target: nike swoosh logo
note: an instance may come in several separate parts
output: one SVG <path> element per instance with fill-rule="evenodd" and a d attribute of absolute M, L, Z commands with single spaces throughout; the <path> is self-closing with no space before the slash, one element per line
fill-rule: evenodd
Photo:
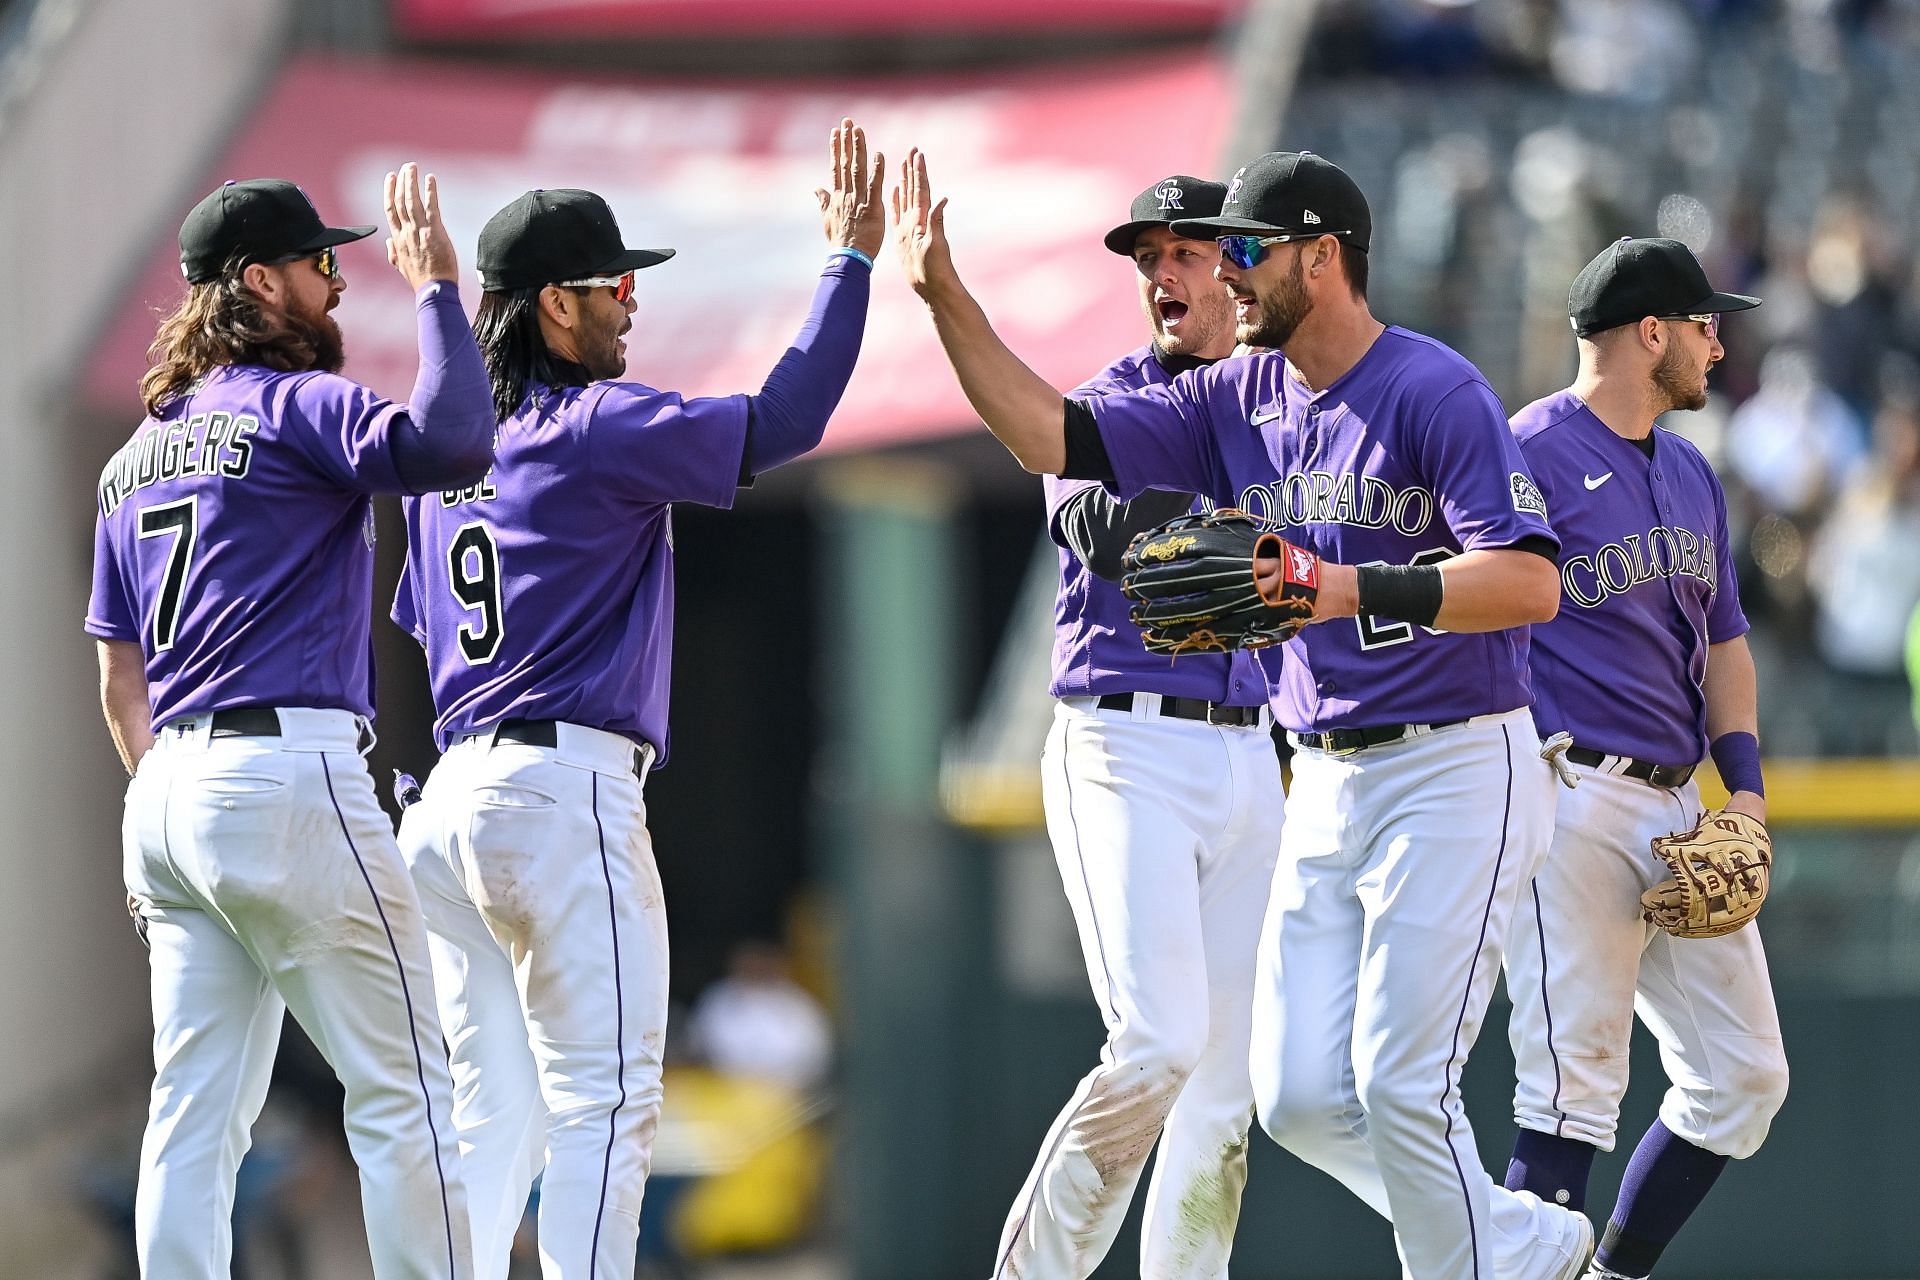
<path fill-rule="evenodd" d="M 1585 488 L 1590 491 L 1595 490 L 1611 479 L 1614 473 L 1610 471 L 1598 477 L 1584 476 L 1583 480 Z"/>
<path fill-rule="evenodd" d="M 1257 426 L 1277 419 L 1283 416 L 1284 410 L 1280 408 L 1275 408 L 1268 412 L 1263 413 L 1257 411 L 1251 414 L 1249 420 L 1251 424 Z"/>

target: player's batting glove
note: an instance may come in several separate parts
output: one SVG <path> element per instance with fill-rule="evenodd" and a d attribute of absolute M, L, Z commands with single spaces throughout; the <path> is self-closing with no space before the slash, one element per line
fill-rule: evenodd
<path fill-rule="evenodd" d="M 1312 619 L 1318 584 L 1318 556 L 1283 540 L 1243 511 L 1224 507 L 1209 513 L 1184 515 L 1134 538 L 1123 557 L 1122 591 L 1134 603 L 1129 617 L 1141 629 L 1147 651 L 1172 655 L 1263 648 L 1290 638 Z M 1256 578 L 1256 560 L 1276 556 L 1283 567 L 1280 587 L 1263 596 Z"/>
<path fill-rule="evenodd" d="M 1678 938 L 1716 937 L 1741 929 L 1758 914 L 1770 887 L 1771 841 L 1765 826 L 1749 815 L 1719 809 L 1706 814 L 1693 830 L 1651 840 L 1652 852 L 1669 866 L 1674 876 L 1646 890 L 1642 897 L 1644 919 Z"/>

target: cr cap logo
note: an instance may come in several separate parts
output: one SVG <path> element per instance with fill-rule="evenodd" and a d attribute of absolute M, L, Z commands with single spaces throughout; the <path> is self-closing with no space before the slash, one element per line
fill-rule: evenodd
<path fill-rule="evenodd" d="M 1234 175 L 1229 184 L 1228 189 L 1223 201 L 1228 204 L 1232 203 L 1242 183 L 1243 177 L 1247 167 L 1243 165 Z"/>
<path fill-rule="evenodd" d="M 1536 514 L 1543 519 L 1547 518 L 1547 507 L 1543 495 L 1531 478 L 1519 471 L 1510 474 L 1510 485 L 1513 507 L 1518 512 Z"/>
<path fill-rule="evenodd" d="M 1155 189 L 1154 194 L 1158 200 L 1160 209 L 1163 213 L 1172 210 L 1183 210 L 1182 200 L 1184 195 L 1183 189 L 1172 181 L 1168 180 Z"/>
<path fill-rule="evenodd" d="M 1150 542 L 1144 545 L 1139 553 L 1139 558 L 1144 560 L 1169 561 L 1177 555 L 1197 544 L 1198 538 L 1193 535 L 1175 535 L 1156 542 Z"/>

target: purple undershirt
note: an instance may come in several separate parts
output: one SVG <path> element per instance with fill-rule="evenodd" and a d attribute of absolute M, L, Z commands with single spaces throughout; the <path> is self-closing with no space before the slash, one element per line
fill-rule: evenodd
<path fill-rule="evenodd" d="M 494 416 L 488 375 L 453 282 L 429 281 L 415 294 L 420 364 L 406 414 L 394 420 L 390 440 L 393 465 L 403 483 L 415 494 L 459 488 L 480 480 L 493 462 Z"/>
<path fill-rule="evenodd" d="M 848 255 L 834 255 L 823 269 L 810 311 L 794 341 L 768 376 L 759 393 L 750 397 L 751 424 L 744 470 L 749 475 L 770 470 L 798 457 L 817 446 L 853 372 L 862 341 L 870 289 L 871 266 Z"/>

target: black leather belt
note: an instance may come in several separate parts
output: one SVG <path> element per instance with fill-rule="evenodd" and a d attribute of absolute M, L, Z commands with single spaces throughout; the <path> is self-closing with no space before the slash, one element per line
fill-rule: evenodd
<path fill-rule="evenodd" d="M 534 720 L 513 719 L 501 721 L 494 733 L 494 741 L 554 749 L 558 746 L 558 722 L 550 719 Z M 647 772 L 647 755 L 643 749 L 636 746 L 633 752 L 632 770 L 643 779 Z"/>
<path fill-rule="evenodd" d="M 1335 755 L 1351 754 L 1372 747 L 1398 742 L 1409 736 L 1410 729 L 1417 727 L 1438 729 L 1466 723 L 1466 719 L 1457 719 L 1416 726 L 1398 724 L 1347 729 L 1337 729 L 1319 733 L 1293 733 L 1289 735 L 1295 745 Z"/>
<path fill-rule="evenodd" d="M 1262 707 L 1236 707 L 1204 700 L 1161 695 L 1159 711 L 1163 716 L 1196 721 L 1218 726 L 1237 727 L 1259 727 L 1262 719 Z M 1126 712 L 1133 711 L 1136 694 L 1117 693 L 1100 696 L 1097 703 L 1101 709 Z"/>
<path fill-rule="evenodd" d="M 495 740 L 548 748 L 557 748 L 558 742 L 557 722 L 553 720 L 508 720 L 500 722 L 495 734 Z"/>
<path fill-rule="evenodd" d="M 283 733 L 278 716 L 274 709 L 266 707 L 243 707 L 214 711 L 210 718 L 209 737 L 252 736 L 277 737 Z"/>
<path fill-rule="evenodd" d="M 1675 788 L 1686 784 L 1694 775 L 1696 766 L 1666 766 L 1643 760 L 1610 756 L 1597 750 L 1575 746 L 1566 749 L 1565 758 L 1571 762 L 1590 767 L 1600 767 L 1610 758 L 1627 760 L 1626 767 L 1611 771 L 1617 775 L 1643 781 L 1657 787 Z"/>

